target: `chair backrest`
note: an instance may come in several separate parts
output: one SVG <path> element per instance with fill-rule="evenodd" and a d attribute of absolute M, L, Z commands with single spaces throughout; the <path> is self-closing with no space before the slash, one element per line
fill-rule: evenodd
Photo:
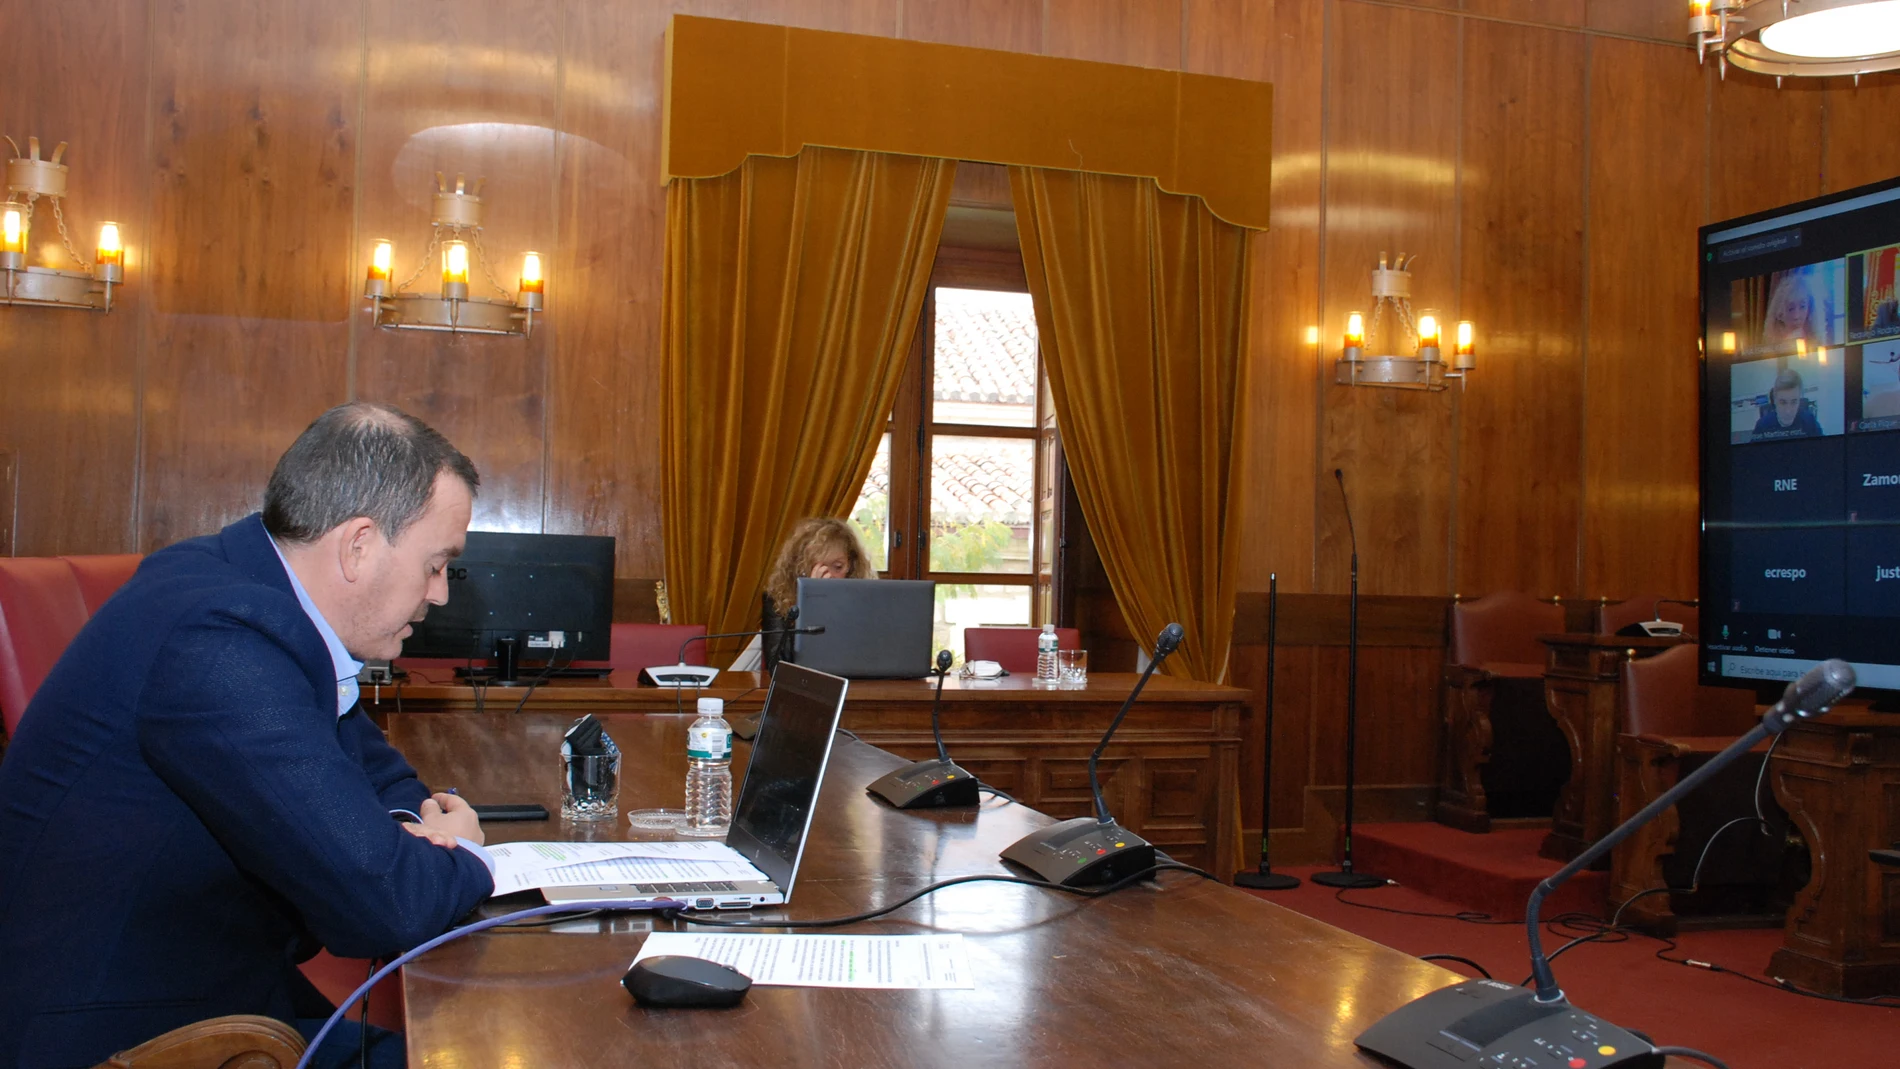
<path fill-rule="evenodd" d="M 1455 603 L 1452 608 L 1450 660 L 1455 664 L 1474 666 L 1493 663 L 1541 665 L 1546 661 L 1545 647 L 1538 640 L 1539 635 L 1565 631 L 1562 606 L 1537 600 L 1517 591 L 1498 591 L 1474 600 Z"/>
<path fill-rule="evenodd" d="M 674 664 L 679 661 L 680 647 L 685 641 L 708 633 L 704 625 L 628 623 L 616 622 L 612 626 L 609 666 L 615 669 L 635 669 Z M 699 645 L 687 650 L 689 663 L 703 664 L 704 652 Z"/>
<path fill-rule="evenodd" d="M 1033 674 L 1036 668 L 1038 627 L 971 627 L 964 630 L 965 660 L 994 660 L 1011 674 Z M 1074 650 L 1080 649 L 1079 629 L 1057 627 L 1058 649 Z"/>
<path fill-rule="evenodd" d="M 1621 670 L 1625 721 L 1620 729 L 1629 733 L 1669 737 L 1690 737 L 1738 735 L 1749 728 L 1755 718 L 1755 703 L 1752 691 L 1698 685 L 1697 678 L 1698 646 L 1684 643 L 1651 657 L 1627 661 Z"/>
<path fill-rule="evenodd" d="M 1597 611 L 1596 634 L 1614 634 L 1630 624 L 1659 618 L 1681 624 L 1687 633 L 1696 635 L 1699 622 L 1699 610 L 1695 607 L 1667 601 L 1664 595 L 1642 595 L 1618 602 L 1599 605 Z"/>
<path fill-rule="evenodd" d="M 0 717 L 9 736 L 13 734 L 39 685 L 90 617 L 73 569 L 60 558 L 0 558 Z"/>
<path fill-rule="evenodd" d="M 73 570 L 89 615 L 97 613 L 100 608 L 136 571 L 143 558 L 140 554 L 100 554 L 61 557 Z"/>

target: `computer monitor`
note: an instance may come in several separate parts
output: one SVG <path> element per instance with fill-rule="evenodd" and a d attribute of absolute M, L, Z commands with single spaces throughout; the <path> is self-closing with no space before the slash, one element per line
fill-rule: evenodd
<path fill-rule="evenodd" d="M 932 647 L 935 582 L 916 580 L 801 579 L 797 581 L 799 628 L 824 627 L 824 633 L 796 635 L 793 660 L 799 665 L 851 679 L 914 678 L 929 675 Z"/>
<path fill-rule="evenodd" d="M 605 661 L 610 654 L 615 546 L 613 537 L 507 533 L 470 531 L 462 555 L 448 564 L 448 604 L 432 607 L 404 643 L 403 656 L 495 661 L 496 683 L 513 679 L 515 666 L 535 661 L 555 667 L 582 660 Z"/>

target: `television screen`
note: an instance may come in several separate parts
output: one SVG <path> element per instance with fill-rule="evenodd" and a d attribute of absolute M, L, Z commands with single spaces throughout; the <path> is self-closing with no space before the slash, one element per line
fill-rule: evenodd
<path fill-rule="evenodd" d="M 448 603 L 431 607 L 403 646 L 404 657 L 484 659 L 495 657 L 498 639 L 514 638 L 519 660 L 570 664 L 576 660 L 606 660 L 610 653 L 615 544 L 613 537 L 508 533 L 469 531 L 463 554 L 448 565 Z"/>
<path fill-rule="evenodd" d="M 1773 687 L 1829 656 L 1854 663 L 1863 688 L 1900 693 L 1900 304 L 1896 304 L 1896 259 L 1900 257 L 1900 179 L 1701 228 L 1700 238 L 1704 351 L 1702 482 L 1701 670 L 1704 683 Z"/>

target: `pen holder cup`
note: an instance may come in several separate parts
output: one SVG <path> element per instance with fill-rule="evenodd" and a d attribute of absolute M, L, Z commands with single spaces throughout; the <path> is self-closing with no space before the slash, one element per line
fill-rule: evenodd
<path fill-rule="evenodd" d="M 574 755 L 563 752 L 563 785 L 561 811 L 564 819 L 581 822 L 612 821 L 617 820 L 621 755 L 616 748 L 603 755 Z"/>

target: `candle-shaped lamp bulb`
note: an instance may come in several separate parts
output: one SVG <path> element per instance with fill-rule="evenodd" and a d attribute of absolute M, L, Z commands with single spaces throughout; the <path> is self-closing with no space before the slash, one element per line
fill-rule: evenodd
<path fill-rule="evenodd" d="M 116 283 L 123 280 L 123 247 L 119 226 L 114 222 L 108 221 L 101 224 L 96 250 L 95 276 L 105 283 Z"/>
<path fill-rule="evenodd" d="M 468 295 L 468 274 L 469 264 L 468 247 L 464 241 L 452 240 L 444 243 L 443 256 L 443 297 L 452 300 L 466 299 Z"/>
<path fill-rule="evenodd" d="M 23 253 L 25 236 L 24 231 L 24 219 L 20 207 L 7 205 L 0 221 L 0 251 L 12 253 Z"/>
<path fill-rule="evenodd" d="M 542 308 L 544 285 L 541 257 L 538 253 L 531 251 L 524 254 L 516 305 L 532 311 Z"/>
<path fill-rule="evenodd" d="M 1440 329 L 1436 315 L 1429 311 L 1420 315 L 1417 325 L 1418 351 L 1419 358 L 1427 362 L 1437 362 L 1440 357 Z"/>

